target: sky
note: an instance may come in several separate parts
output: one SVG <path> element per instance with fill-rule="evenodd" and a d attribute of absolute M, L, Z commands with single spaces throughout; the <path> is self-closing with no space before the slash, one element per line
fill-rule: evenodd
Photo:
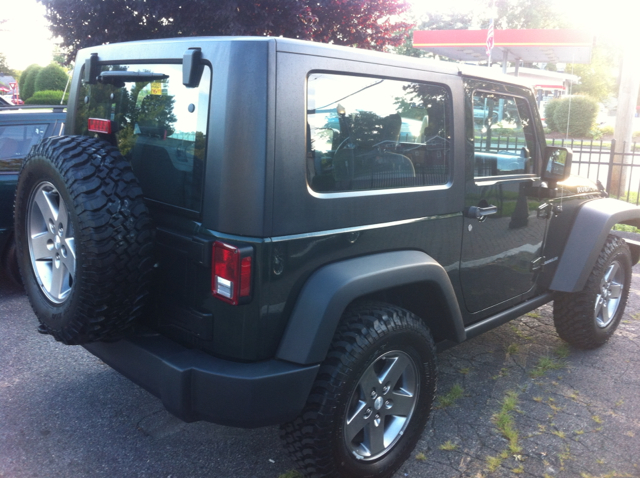
<path fill-rule="evenodd" d="M 43 66 L 50 63 L 55 45 L 44 18 L 45 7 L 35 0 L 2 0 L 3 7 L 0 11 L 0 18 L 9 20 L 0 26 L 0 44 L 0 53 L 4 54 L 10 67 L 21 71 L 34 62 Z M 612 37 L 622 41 L 627 34 L 628 41 L 637 42 L 631 35 L 637 35 L 640 18 L 640 2 L 636 0 L 574 0 L 556 0 L 558 8 L 563 14 L 569 16 L 585 29 L 594 31 L 595 35 Z M 463 11 L 477 7 L 479 0 L 410 0 L 417 15 L 456 8 Z"/>

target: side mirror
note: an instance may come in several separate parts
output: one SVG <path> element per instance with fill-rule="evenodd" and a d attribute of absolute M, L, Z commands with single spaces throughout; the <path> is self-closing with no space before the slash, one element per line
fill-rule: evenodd
<path fill-rule="evenodd" d="M 544 169 L 542 175 L 542 180 L 554 183 L 565 180 L 571 175 L 572 152 L 569 148 L 553 147 L 546 146 L 545 155 Z"/>

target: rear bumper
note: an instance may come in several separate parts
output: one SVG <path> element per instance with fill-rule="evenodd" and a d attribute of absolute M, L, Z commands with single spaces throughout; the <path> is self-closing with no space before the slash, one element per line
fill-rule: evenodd
<path fill-rule="evenodd" d="M 119 372 L 162 400 L 167 410 L 187 422 L 203 420 L 225 425 L 248 428 L 278 424 L 295 418 L 304 406 L 320 365 L 302 366 L 276 360 L 253 363 L 237 363 L 216 358 L 201 351 L 185 348 L 161 335 L 151 334 L 131 336 L 112 343 L 99 342 L 85 345 L 86 349 Z"/>

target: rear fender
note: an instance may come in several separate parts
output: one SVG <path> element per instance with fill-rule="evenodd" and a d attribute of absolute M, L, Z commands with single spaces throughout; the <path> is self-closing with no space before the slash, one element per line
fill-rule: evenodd
<path fill-rule="evenodd" d="M 583 289 L 610 232 L 614 225 L 620 223 L 640 227 L 640 207 L 625 202 L 610 198 L 603 198 L 584 203 L 579 210 L 550 286 L 550 290 L 566 292 L 576 292 Z"/>
<path fill-rule="evenodd" d="M 395 251 L 351 259 L 325 266 L 313 273 L 303 287 L 294 307 L 277 353 L 278 359 L 301 364 L 315 364 L 323 361 L 343 312 L 350 303 L 361 297 L 395 287 L 419 283 L 428 283 L 438 290 L 449 313 L 449 317 L 442 317 L 446 321 L 447 339 L 460 342 L 466 338 L 462 317 L 453 287 L 447 273 L 439 263 L 425 253 L 417 251 Z"/>

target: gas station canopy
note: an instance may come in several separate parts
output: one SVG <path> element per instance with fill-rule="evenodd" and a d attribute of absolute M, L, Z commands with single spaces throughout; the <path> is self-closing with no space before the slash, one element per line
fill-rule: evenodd
<path fill-rule="evenodd" d="M 582 30 L 552 30 L 530 29 L 528 30 L 495 30 L 492 57 L 499 61 L 518 61 L 542 63 L 590 63 L 595 38 L 593 34 Z M 429 30 L 429 31 L 414 31 L 413 42 L 414 48 L 426 50 L 455 60 L 480 62 L 487 60 L 486 50 L 487 30 Z"/>

